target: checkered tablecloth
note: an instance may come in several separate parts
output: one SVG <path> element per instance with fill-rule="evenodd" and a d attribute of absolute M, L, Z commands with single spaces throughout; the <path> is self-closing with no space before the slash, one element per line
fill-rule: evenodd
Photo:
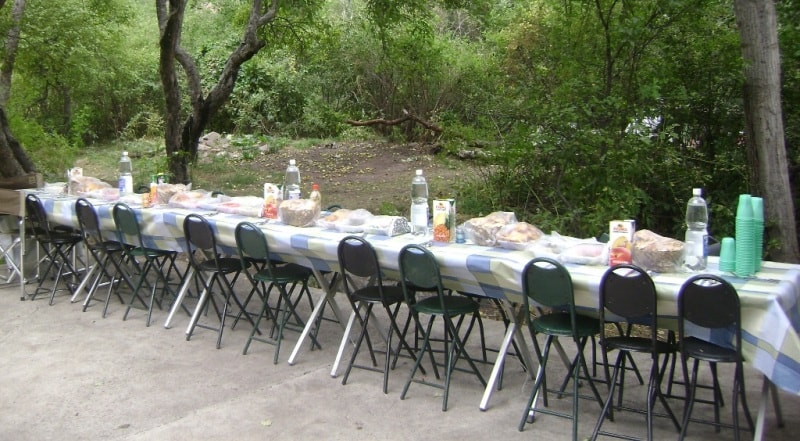
<path fill-rule="evenodd" d="M 740 278 L 718 272 L 716 259 L 711 257 L 708 272 L 720 275 L 732 283 L 739 293 L 742 310 L 746 362 L 762 372 L 776 385 L 793 394 L 800 394 L 800 309 L 797 302 L 800 297 L 800 265 L 764 262 L 761 271 L 751 278 Z M 521 299 L 521 271 L 532 256 L 523 251 L 516 251 L 465 244 L 433 244 L 429 247 L 439 261 L 445 285 L 452 289 L 514 302 Z M 244 221 L 254 222 L 265 232 L 271 251 L 277 258 L 326 271 L 337 269 L 337 244 L 347 234 L 315 228 L 298 228 L 263 219 L 211 212 L 196 211 L 208 219 L 216 231 L 219 244 L 229 253 L 235 254 L 234 230 L 238 223 Z M 164 249 L 185 250 L 181 223 L 190 210 L 171 208 L 152 208 L 137 211 L 147 246 Z M 597 311 L 600 279 L 608 267 L 566 264 L 574 283 L 577 306 L 587 312 Z M 677 309 L 677 294 L 684 281 L 693 274 L 688 273 L 652 274 L 658 293 L 659 325 L 674 328 Z M 388 277 L 397 277 L 398 267 L 397 257 L 401 248 L 407 244 L 421 242 L 419 237 L 406 234 L 394 237 L 367 235 L 367 239 L 371 242 Z M 73 198 L 44 198 L 46 210 L 53 221 L 67 225 L 77 226 Z M 102 226 L 110 232 L 114 230 L 110 203 L 95 202 Z"/>

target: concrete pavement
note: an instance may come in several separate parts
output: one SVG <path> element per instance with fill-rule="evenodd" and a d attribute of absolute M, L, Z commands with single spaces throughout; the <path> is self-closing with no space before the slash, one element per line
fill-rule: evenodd
<path fill-rule="evenodd" d="M 331 378 L 330 372 L 343 330 L 337 323 L 324 322 L 319 336 L 323 349 L 311 351 L 307 341 L 293 367 L 286 362 L 298 334 L 288 333 L 278 365 L 272 363 L 274 347 L 254 341 L 247 356 L 241 352 L 250 329 L 246 322 L 225 330 L 221 349 L 215 349 L 216 333 L 199 328 L 189 342 L 184 335 L 189 316 L 177 314 L 170 329 L 162 327 L 168 311 L 155 310 L 151 327 L 145 327 L 145 312 L 136 309 L 123 321 L 124 307 L 113 298 L 107 318 L 103 319 L 99 302 L 82 313 L 80 303 L 70 304 L 68 295 L 58 295 L 52 307 L 43 296 L 34 301 L 19 301 L 18 285 L 0 289 L 0 440 L 183 440 L 258 439 L 391 440 L 443 439 L 477 440 L 496 439 L 570 439 L 571 421 L 542 414 L 521 433 L 516 429 L 532 384 L 516 359 L 508 359 L 502 390 L 495 392 L 487 412 L 477 408 L 484 390 L 475 378 L 462 373 L 455 373 L 447 412 L 441 412 L 441 390 L 413 383 L 405 400 L 398 398 L 411 364 L 404 358 L 390 375 L 388 395 L 381 392 L 381 374 L 354 369 L 346 386 L 341 385 L 341 377 Z M 768 406 L 766 440 L 795 440 L 800 430 L 800 398 L 780 392 L 786 428 L 777 429 L 772 405 Z M 603 428 L 644 437 L 644 416 L 617 412 L 616 422 L 607 422 Z M 688 439 L 708 441 L 733 439 L 733 433 L 725 428 L 718 434 L 709 426 L 692 423 Z M 599 414 L 598 405 L 581 399 L 581 438 L 589 435 Z M 748 399 L 755 418 L 762 376 L 747 368 Z M 501 322 L 486 320 L 488 342 L 496 348 L 504 332 Z M 666 419 L 656 418 L 656 439 L 677 439 L 677 434 Z M 626 400 L 642 408 L 645 389 L 632 383 L 626 387 Z M 550 406 L 570 409 L 570 400 L 551 397 Z M 697 405 L 695 416 L 710 416 L 710 406 Z M 683 412 L 682 400 L 672 399 L 670 404 L 677 413 Z M 730 403 L 730 381 L 723 380 L 726 404 Z M 548 371 L 565 370 L 555 358 Z M 723 421 L 731 421 L 728 406 L 722 409 Z M 485 365 L 482 370 L 487 378 L 492 365 Z M 731 375 L 726 367 L 720 375 Z M 346 311 L 346 301 L 339 302 Z"/>

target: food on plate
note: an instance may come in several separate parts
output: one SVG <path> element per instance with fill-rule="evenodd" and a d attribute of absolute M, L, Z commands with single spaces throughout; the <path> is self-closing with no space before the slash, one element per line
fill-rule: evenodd
<path fill-rule="evenodd" d="M 345 209 L 339 209 L 316 221 L 318 226 L 328 229 L 334 229 L 341 232 L 356 233 L 364 231 L 364 225 L 374 216 L 367 209 L 357 209 L 353 210 Z"/>
<path fill-rule="evenodd" d="M 483 217 L 478 217 L 470 219 L 463 224 L 466 238 L 476 244 L 486 246 L 496 246 L 497 243 L 496 234 L 499 229 L 509 224 L 518 222 L 513 212 L 495 212 Z"/>
<path fill-rule="evenodd" d="M 203 208 L 210 208 L 223 213 L 254 217 L 259 217 L 261 213 L 263 201 L 261 198 L 253 196 L 242 196 L 240 197 L 232 197 L 226 200 L 213 205 L 204 203 L 200 205 Z"/>
<path fill-rule="evenodd" d="M 289 225 L 300 227 L 304 227 L 313 226 L 318 218 L 320 213 L 320 206 L 313 201 L 308 199 L 291 199 L 282 201 L 279 207 L 279 217 L 282 223 Z"/>
<path fill-rule="evenodd" d="M 350 214 L 351 210 L 342 208 L 332 212 L 329 214 L 319 219 L 317 223 L 320 227 L 330 229 L 335 229 L 336 223 L 341 221 L 346 218 Z"/>
<path fill-rule="evenodd" d="M 680 269 L 684 252 L 684 243 L 678 240 L 661 236 L 649 230 L 638 230 L 634 235 L 632 247 L 632 262 L 646 270 L 658 272 L 675 272 Z"/>

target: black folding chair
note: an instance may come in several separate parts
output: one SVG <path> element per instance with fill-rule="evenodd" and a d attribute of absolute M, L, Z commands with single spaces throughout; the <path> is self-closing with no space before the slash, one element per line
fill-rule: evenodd
<path fill-rule="evenodd" d="M 75 209 L 83 239 L 89 254 L 94 262 L 94 269 L 99 270 L 88 289 L 83 305 L 83 311 L 86 311 L 97 289 L 105 277 L 108 288 L 105 298 L 102 316 L 106 316 L 112 292 L 115 292 L 121 303 L 125 303 L 116 286 L 120 280 L 125 281 L 132 291 L 133 287 L 130 280 L 122 270 L 120 266 L 124 253 L 124 245 L 115 240 L 108 240 L 104 238 L 94 206 L 86 198 L 80 198 L 76 201 Z"/>
<path fill-rule="evenodd" d="M 217 331 L 216 349 L 220 348 L 226 318 L 229 314 L 228 310 L 231 303 L 235 303 L 241 313 L 252 323 L 252 319 L 236 296 L 233 286 L 242 270 L 246 271 L 249 266 L 247 262 L 243 266 L 238 258 L 222 257 L 217 245 L 212 226 L 204 217 L 196 214 L 190 214 L 184 219 L 183 227 L 190 264 L 194 270 L 194 281 L 200 294 L 200 299 L 192 316 L 186 339 L 190 340 L 195 328 L 199 327 Z M 219 320 L 219 328 L 198 322 L 200 313 L 208 307 L 209 302 L 213 307 Z M 215 283 L 223 297 L 222 308 L 214 301 Z"/>
<path fill-rule="evenodd" d="M 395 354 L 399 354 L 404 348 L 416 362 L 416 356 L 407 342 L 397 323 L 398 312 L 405 299 L 401 286 L 384 284 L 382 272 L 375 251 L 369 242 L 359 236 L 347 236 L 340 241 L 337 252 L 341 275 L 346 294 L 353 310 L 348 329 L 355 318 L 358 320 L 361 329 L 341 384 L 346 384 L 352 369 L 357 368 L 383 373 L 383 393 L 388 393 L 388 380 L 392 350 L 392 336 L 398 334 L 399 342 Z M 383 369 L 378 369 L 373 345 L 368 332 L 368 327 L 375 305 L 381 305 L 390 321 L 386 336 L 387 347 Z M 372 365 L 355 364 L 362 343 L 366 340 Z M 366 286 L 360 286 L 355 282 L 359 279 L 367 279 Z M 349 336 L 346 332 L 342 344 L 344 345 Z"/>
<path fill-rule="evenodd" d="M 659 340 L 657 324 L 657 294 L 654 283 L 646 271 L 637 266 L 629 264 L 621 264 L 609 268 L 603 276 L 600 286 L 599 318 L 601 327 L 600 342 L 605 363 L 606 378 L 610 378 L 608 394 L 603 410 L 597 422 L 591 439 L 595 440 L 599 435 L 627 437 L 609 432 L 601 432 L 602 425 L 606 418 L 612 418 L 614 409 L 642 412 L 646 415 L 647 439 L 652 441 L 654 409 L 656 397 L 661 402 L 678 433 L 681 427 L 660 389 L 663 376 L 666 369 L 667 357 L 663 366 L 659 366 L 659 356 L 673 354 L 677 349 L 675 345 L 669 342 Z M 651 367 L 647 393 L 647 404 L 644 410 L 612 405 L 618 377 L 627 353 L 642 353 L 649 354 L 651 359 Z M 623 335 L 607 335 L 606 325 L 608 314 L 612 314 L 617 317 L 612 323 L 623 321 L 630 323 L 644 324 L 649 327 L 649 336 Z M 614 350 L 618 352 L 612 376 L 609 374 L 608 353 Z"/>
<path fill-rule="evenodd" d="M 125 258 L 132 268 L 137 281 L 131 284 L 134 288 L 122 320 L 126 320 L 128 315 L 136 300 L 140 301 L 148 311 L 146 325 L 149 326 L 151 322 L 153 307 L 157 302 L 160 308 L 161 302 L 168 294 L 175 299 L 175 294 L 170 287 L 169 280 L 170 274 L 174 270 L 181 280 L 183 278 L 174 263 L 178 252 L 170 250 L 163 250 L 146 247 L 143 238 L 136 214 L 127 204 L 120 202 L 114 205 L 112 213 L 116 226 L 118 242 L 127 245 L 124 250 Z M 140 290 L 144 287 L 150 287 L 149 302 L 140 295 Z M 159 282 L 162 286 L 160 299 L 156 298 Z M 154 282 L 148 279 L 152 272 L 155 278 Z"/>
<path fill-rule="evenodd" d="M 47 288 L 43 288 L 43 283 L 55 268 L 54 283 L 50 291 L 50 306 L 54 301 L 55 293 L 60 290 L 58 285 L 62 277 L 67 276 L 77 277 L 78 272 L 72 262 L 73 253 L 76 245 L 82 241 L 81 235 L 68 227 L 54 227 L 49 223 L 44 206 L 39 197 L 34 194 L 28 194 L 25 199 L 25 203 L 28 225 L 26 234 L 31 234 L 39 244 L 39 248 L 45 252 L 45 256 L 39 262 L 40 267 L 42 262 L 46 262 L 46 269 L 38 274 L 38 285 L 29 299 L 34 300 L 40 291 L 47 291 Z M 67 283 L 67 291 L 73 294 L 73 286 Z"/>
<path fill-rule="evenodd" d="M 254 224 L 245 221 L 236 226 L 235 237 L 240 257 L 241 265 L 245 265 L 249 262 L 254 261 L 262 262 L 262 267 L 254 274 L 246 273 L 249 280 L 263 301 L 262 307 L 256 319 L 252 330 L 243 350 L 246 355 L 252 340 L 275 345 L 274 364 L 278 362 L 280 348 L 286 329 L 302 329 L 304 323 L 297 313 L 296 308 L 299 301 L 304 295 L 310 299 L 310 292 L 308 288 L 308 280 L 313 274 L 311 270 L 303 266 L 292 263 L 276 266 L 274 261 L 270 257 L 269 245 L 263 232 Z M 269 338 L 258 336 L 260 322 L 265 317 L 273 321 L 273 327 Z M 269 295 L 273 287 L 278 287 L 280 298 L 274 311 L 269 304 Z M 311 333 L 312 345 L 319 346 L 315 333 Z M 298 284 L 300 284 L 300 290 L 295 299 L 291 298 Z M 298 327 L 289 326 L 293 317 Z"/>
<path fill-rule="evenodd" d="M 710 401 L 714 408 L 714 422 L 700 421 L 714 425 L 718 433 L 721 427 L 719 410 L 722 394 L 717 373 L 717 363 L 734 363 L 732 412 L 734 436 L 735 441 L 740 439 L 739 430 L 738 398 L 741 398 L 743 410 L 751 431 L 755 427 L 747 404 L 744 380 L 743 365 L 740 304 L 736 289 L 728 282 L 718 276 L 704 274 L 691 277 L 682 285 L 678 298 L 678 333 L 684 380 L 686 386 L 686 401 L 681 433 L 679 439 L 684 439 L 690 421 L 692 412 L 696 400 L 697 388 L 697 374 L 700 361 L 708 362 L 711 368 L 713 397 Z M 732 335 L 731 345 L 721 345 L 687 335 L 687 325 L 693 325 L 711 330 L 712 335 Z M 688 361 L 691 357 L 693 361 L 691 382 L 688 373 Z"/>
<path fill-rule="evenodd" d="M 526 313 L 526 321 L 540 363 L 535 382 L 519 425 L 519 431 L 523 430 L 525 423 L 534 419 L 530 416 L 535 412 L 539 412 L 572 419 L 572 438 L 577 441 L 578 417 L 578 409 L 580 374 L 582 372 L 591 389 L 592 395 L 599 407 L 603 408 L 603 401 L 589 373 L 587 364 L 583 353 L 588 339 L 600 333 L 600 322 L 595 318 L 577 314 L 574 303 L 574 294 L 571 276 L 565 267 L 555 260 L 548 258 L 534 258 L 525 267 L 522 280 L 523 294 L 523 311 L 529 311 L 532 302 L 551 311 L 532 319 Z M 543 391 L 544 403 L 547 407 L 546 369 L 552 344 L 557 337 L 571 337 L 575 343 L 577 351 L 568 371 L 573 381 L 573 408 L 571 414 L 535 407 L 539 392 Z M 544 350 L 540 350 L 536 338 L 539 333 L 546 336 Z"/>
<path fill-rule="evenodd" d="M 452 374 L 461 358 L 465 359 L 470 368 L 467 372 L 474 373 L 484 387 L 486 383 L 477 366 L 466 350 L 465 343 L 469 336 L 467 331 L 463 337 L 458 333 L 465 316 L 479 314 L 479 304 L 471 298 L 458 294 L 445 295 L 445 289 L 442 284 L 439 267 L 432 253 L 423 246 L 411 244 L 404 247 L 399 254 L 399 263 L 401 283 L 405 297 L 416 326 L 423 331 L 423 342 L 416 355 L 416 361 L 411 370 L 407 381 L 401 394 L 401 399 L 404 399 L 411 383 L 415 382 L 444 390 L 442 410 L 446 412 Z M 415 375 L 426 352 L 430 355 L 431 362 L 436 378 L 440 379 L 436 361 L 430 348 L 433 324 L 437 317 L 441 317 L 445 324 L 444 339 L 444 357 L 445 377 L 444 384 L 432 383 L 424 378 L 416 379 Z M 414 298 L 414 290 L 433 291 L 436 295 L 419 300 Z M 420 319 L 420 313 L 429 316 L 427 326 L 423 328 Z"/>

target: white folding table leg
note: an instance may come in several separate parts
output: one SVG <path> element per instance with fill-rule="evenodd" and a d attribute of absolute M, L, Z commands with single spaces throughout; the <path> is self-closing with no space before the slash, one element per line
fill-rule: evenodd
<path fill-rule="evenodd" d="M 480 410 L 485 411 L 488 407 L 489 401 L 493 392 L 500 373 L 503 367 L 507 351 L 514 337 L 517 328 L 516 323 L 511 322 L 508 326 L 502 343 L 500 348 L 486 387 L 479 406 Z"/>
<path fill-rule="evenodd" d="M 332 309 L 337 320 L 344 330 L 346 326 L 342 313 L 335 299 L 335 287 L 329 287 L 324 278 L 319 270 L 315 268 L 311 268 L 314 275 L 318 281 L 324 294 L 322 298 L 318 301 L 306 323 L 288 360 L 289 365 L 293 365 L 298 354 L 299 350 L 310 331 L 313 327 L 326 302 L 328 302 Z"/>
<path fill-rule="evenodd" d="M 71 304 L 75 302 L 78 296 L 85 288 L 91 277 L 96 269 L 98 265 L 91 265 L 86 272 L 80 283 L 76 288 L 70 300 Z M 92 292 L 89 292 L 87 296 L 91 296 Z"/>
<path fill-rule="evenodd" d="M 170 328 L 172 319 L 175 313 L 181 306 L 184 298 L 188 290 L 189 285 L 192 278 L 194 274 L 194 268 L 190 267 L 187 272 L 182 283 L 177 296 L 173 305 L 164 324 L 164 328 L 168 329 Z"/>
<path fill-rule="evenodd" d="M 210 295 L 211 291 L 207 289 L 204 289 L 201 294 L 194 312 L 193 313 L 188 326 L 185 333 L 188 336 L 199 319 L 199 316 L 202 312 L 204 302 L 207 296 Z"/>
<path fill-rule="evenodd" d="M 356 314 L 353 310 L 349 318 L 342 338 L 339 347 L 330 375 L 334 378 L 338 375 L 338 367 L 345 349 L 354 322 L 356 318 Z"/>
<path fill-rule="evenodd" d="M 501 305 L 506 314 L 511 320 L 508 326 L 500 349 L 479 405 L 480 410 L 485 411 L 488 407 L 490 399 L 503 368 L 509 346 L 516 338 L 517 344 L 517 348 L 529 375 L 533 379 L 531 370 L 533 365 L 533 359 L 528 348 L 524 333 L 524 326 L 520 326 L 520 323 L 524 323 L 524 317 L 525 311 L 509 302 L 502 300 Z"/>

